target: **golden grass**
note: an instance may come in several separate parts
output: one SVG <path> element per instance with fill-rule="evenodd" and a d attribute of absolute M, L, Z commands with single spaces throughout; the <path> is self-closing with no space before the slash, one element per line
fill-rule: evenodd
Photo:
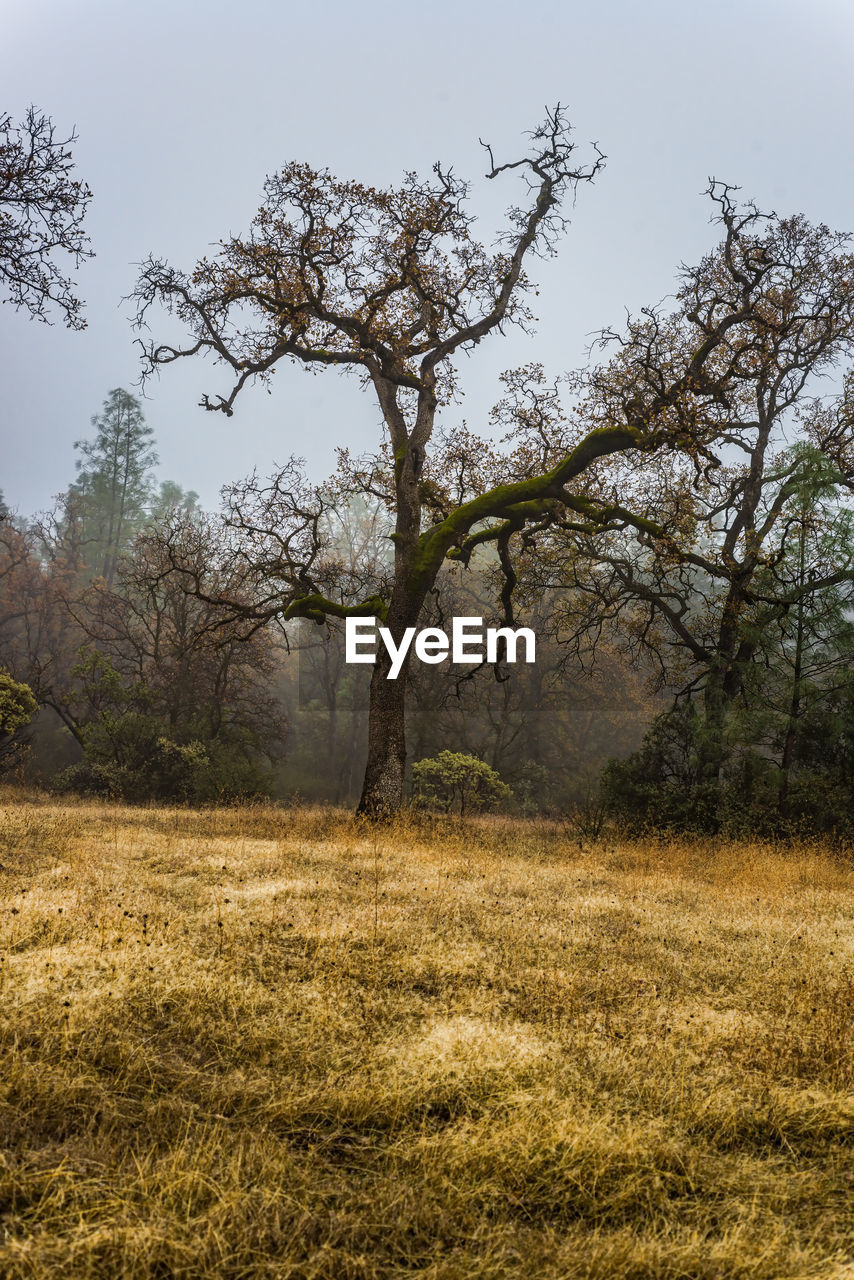
<path fill-rule="evenodd" d="M 198 812 L 19 802 L 9 795 L 0 804 L 0 1277 L 18 1280 L 129 1278 L 348 1280 L 416 1275 L 438 1280 L 475 1277 L 831 1278 L 854 1275 L 853 863 L 819 848 L 784 851 L 758 845 L 644 843 L 580 848 L 554 825 L 505 821 L 415 823 L 372 832 L 337 811 L 254 808 Z"/>

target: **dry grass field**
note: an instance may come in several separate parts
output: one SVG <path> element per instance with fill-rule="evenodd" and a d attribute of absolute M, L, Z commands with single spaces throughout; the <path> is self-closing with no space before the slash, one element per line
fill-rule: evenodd
<path fill-rule="evenodd" d="M 545 1277 L 584 1278 L 841 1277 L 854 1275 L 854 860 L 819 849 L 606 842 L 582 848 L 557 826 L 509 821 L 423 822 L 374 831 L 335 811 L 258 808 L 194 812 L 21 802 L 9 792 L 0 802 L 0 1277 L 24 1280 L 180 1277 L 191 1280 Z"/>

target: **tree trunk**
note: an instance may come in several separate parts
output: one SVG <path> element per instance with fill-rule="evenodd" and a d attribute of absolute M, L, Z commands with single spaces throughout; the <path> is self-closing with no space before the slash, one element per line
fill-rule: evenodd
<path fill-rule="evenodd" d="M 417 569 L 421 523 L 421 500 L 419 486 L 425 455 L 424 448 L 431 435 L 436 406 L 432 374 L 419 393 L 415 424 L 410 432 L 398 400 L 398 386 L 378 374 L 373 379 L 395 452 L 395 483 L 396 509 L 394 541 L 394 583 L 385 624 L 398 648 L 407 628 L 418 624 L 424 601 L 439 572 L 438 562 L 425 572 Z M 392 661 L 385 646 L 379 640 L 370 689 L 367 765 L 363 789 L 357 812 L 373 818 L 386 818 L 398 810 L 403 803 L 406 756 L 405 725 L 405 693 L 411 646 L 395 680 L 387 679 Z"/>
<path fill-rule="evenodd" d="M 711 665 L 704 692 L 704 713 L 698 750 L 698 780 L 700 791 L 697 818 L 713 832 L 718 832 L 721 823 L 720 802 L 721 781 L 725 757 L 725 728 L 729 701 L 726 688 L 726 667 L 720 659 Z"/>
<path fill-rule="evenodd" d="M 384 819 L 396 812 L 403 805 L 406 757 L 405 710 L 407 675 L 413 648 L 411 643 L 396 679 L 387 679 L 393 661 L 378 636 L 375 662 L 371 679 L 368 727 L 368 749 L 365 778 L 357 813 L 373 818 Z M 397 570 L 398 581 L 392 594 L 386 625 L 398 649 L 407 628 L 417 627 L 428 589 L 434 584 L 438 569 L 413 587 L 406 582 L 406 562 Z"/>
<path fill-rule="evenodd" d="M 791 773 L 794 759 L 801 708 L 801 700 L 805 630 L 805 608 L 803 595 L 798 598 L 796 621 L 795 650 L 794 654 L 792 686 L 781 765 L 781 783 L 779 795 L 779 811 L 784 818 L 789 816 L 789 793 Z M 799 569 L 798 586 L 802 589 L 805 581 L 805 523 L 802 518 L 799 535 Z"/>
<path fill-rule="evenodd" d="M 704 794 L 701 816 L 711 831 L 717 832 L 721 825 L 721 795 L 724 767 L 728 759 L 727 730 L 730 714 L 741 687 L 743 671 L 751 659 L 755 646 L 753 642 L 743 641 L 736 651 L 719 653 L 711 665 L 704 692 L 704 717 L 698 754 L 698 781 Z"/>
<path fill-rule="evenodd" d="M 405 667 L 393 681 L 386 678 L 391 664 L 385 648 L 381 646 L 378 651 L 371 682 L 368 730 L 368 752 L 364 784 L 357 812 L 371 818 L 387 818 L 400 809 L 403 802 L 406 755 L 405 726 L 405 704 L 406 674 Z"/>

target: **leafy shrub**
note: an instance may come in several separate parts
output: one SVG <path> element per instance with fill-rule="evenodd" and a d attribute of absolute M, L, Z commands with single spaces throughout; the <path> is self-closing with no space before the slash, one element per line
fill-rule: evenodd
<path fill-rule="evenodd" d="M 413 799 L 416 806 L 451 812 L 458 806 L 457 812 L 462 816 L 471 811 L 480 812 L 496 809 L 511 802 L 513 792 L 493 768 L 475 756 L 443 750 L 436 757 L 423 759 L 412 765 Z"/>
<path fill-rule="evenodd" d="M 120 715 L 104 714 L 85 730 L 85 758 L 61 772 L 53 782 L 56 790 L 111 797 L 133 803 L 153 800 L 178 803 L 201 803 L 270 794 L 268 780 L 258 766 L 244 755 L 240 744 L 224 739 L 177 742 L 164 734 L 162 725 L 155 717 L 136 712 L 126 712 Z"/>
<path fill-rule="evenodd" d="M 674 830 L 701 824 L 708 798 L 701 793 L 698 772 L 697 718 L 689 707 L 660 715 L 653 722 L 638 750 L 623 760 L 610 760 L 603 773 L 601 786 L 603 801 L 608 812 L 633 831 L 649 828 Z"/>
<path fill-rule="evenodd" d="M 0 771 L 10 768 L 19 757 L 22 745 L 20 736 L 22 731 L 30 722 L 38 710 L 38 704 L 32 690 L 27 684 L 16 681 L 5 671 L 0 670 Z"/>
<path fill-rule="evenodd" d="M 750 745 L 730 744 L 718 783 L 702 780 L 699 768 L 704 729 L 702 718 L 688 707 L 663 714 L 653 722 L 639 750 L 622 760 L 610 760 L 602 776 L 601 789 L 606 811 L 633 835 L 645 831 L 717 832 L 733 838 L 802 838 L 813 833 L 847 839 L 854 835 L 854 790 L 845 763 L 845 735 L 840 731 L 830 745 L 822 744 L 823 756 L 817 754 L 806 734 L 784 799 L 782 793 L 784 774 L 775 759 Z"/>
<path fill-rule="evenodd" d="M 817 771 L 799 771 L 790 783 L 786 805 L 789 825 L 798 831 L 840 837 L 850 840 L 854 837 L 854 793 L 851 786 L 831 774 Z"/>
<path fill-rule="evenodd" d="M 27 684 L 15 681 L 7 672 L 0 670 L 0 735 L 10 735 L 27 725 L 36 713 L 38 706 L 35 696 Z"/>
<path fill-rule="evenodd" d="M 57 792 L 104 798 L 123 798 L 124 791 L 121 771 L 115 766 L 97 764 L 85 758 L 57 772 L 52 782 L 52 789 Z"/>
<path fill-rule="evenodd" d="M 552 808 L 553 798 L 553 779 L 549 770 L 544 765 L 528 759 L 513 774 L 513 792 L 519 812 L 524 816 L 530 817 Z"/>
<path fill-rule="evenodd" d="M 719 832 L 731 835 L 770 834 L 777 821 L 778 772 L 771 762 L 749 747 L 730 747 L 720 781 L 708 781 L 701 773 L 705 728 L 702 718 L 690 704 L 659 715 L 651 725 L 639 749 L 625 759 L 610 761 L 602 774 L 601 793 L 605 811 L 634 835 L 645 830 L 666 831 Z"/>

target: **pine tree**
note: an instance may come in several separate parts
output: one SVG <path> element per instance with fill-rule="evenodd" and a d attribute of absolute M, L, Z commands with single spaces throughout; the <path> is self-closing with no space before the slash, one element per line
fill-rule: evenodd
<path fill-rule="evenodd" d="M 138 400 L 123 389 L 112 389 L 104 403 L 101 414 L 90 419 L 97 435 L 90 441 L 76 441 L 75 446 L 81 456 L 77 463 L 78 476 L 70 491 L 82 519 L 84 544 L 83 552 L 89 576 L 103 576 L 108 587 L 112 587 L 118 557 L 143 525 L 152 496 L 152 468 L 157 465 L 158 458 L 152 442 L 153 430 L 146 425 L 142 408 Z"/>

